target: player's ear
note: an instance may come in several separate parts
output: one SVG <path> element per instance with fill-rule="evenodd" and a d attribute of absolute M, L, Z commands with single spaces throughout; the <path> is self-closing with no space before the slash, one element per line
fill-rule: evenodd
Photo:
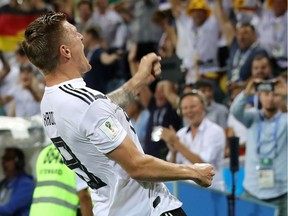
<path fill-rule="evenodd" d="M 70 59 L 71 57 L 71 52 L 69 48 L 65 45 L 61 45 L 59 49 L 61 56 L 66 57 L 64 58 Z"/>

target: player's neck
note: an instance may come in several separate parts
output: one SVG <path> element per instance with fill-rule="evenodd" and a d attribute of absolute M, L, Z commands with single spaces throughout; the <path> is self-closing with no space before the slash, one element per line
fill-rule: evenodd
<path fill-rule="evenodd" d="M 69 71 L 61 71 L 57 70 L 57 71 L 52 72 L 49 74 L 45 75 L 45 82 L 47 87 L 53 86 L 58 84 L 74 79 L 83 77 L 79 74 L 81 73 L 74 72 L 67 70 Z"/>

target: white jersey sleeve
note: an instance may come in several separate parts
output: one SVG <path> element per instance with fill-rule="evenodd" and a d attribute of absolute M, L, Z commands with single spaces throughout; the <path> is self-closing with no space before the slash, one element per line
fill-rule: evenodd
<path fill-rule="evenodd" d="M 110 152 L 120 145 L 126 136 L 127 134 L 118 120 L 116 114 L 115 110 L 118 107 L 109 100 L 97 100 L 92 104 L 90 105 L 87 111 L 84 116 L 80 127 L 86 135 L 100 152 L 106 154 Z"/>
<path fill-rule="evenodd" d="M 76 191 L 78 192 L 87 188 L 88 188 L 88 187 L 87 183 L 83 180 L 77 175 L 75 175 L 76 177 Z"/>

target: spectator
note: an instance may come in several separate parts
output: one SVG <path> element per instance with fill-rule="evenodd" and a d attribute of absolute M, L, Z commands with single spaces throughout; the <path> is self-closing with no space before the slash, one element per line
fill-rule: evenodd
<path fill-rule="evenodd" d="M 15 60 L 18 65 L 25 64 L 31 63 L 30 62 L 24 51 L 20 45 L 19 45 L 15 51 L 14 56 L 15 56 Z"/>
<path fill-rule="evenodd" d="M 276 62 L 278 73 L 283 70 L 287 69 L 287 0 L 272 0 L 271 3 L 271 10 L 264 11 L 261 21 L 257 29 L 259 32 L 259 40 L 262 46 L 266 48 L 266 49 Z"/>
<path fill-rule="evenodd" d="M 185 85 L 181 86 L 181 92 L 180 90 L 181 94 L 183 94 L 188 93 L 192 91 L 194 88 L 194 84 L 183 84 Z M 179 103 L 179 102 L 178 100 L 177 107 L 178 109 Z M 179 98 L 180 100 L 180 97 Z"/>
<path fill-rule="evenodd" d="M 2 67 L 0 71 L 0 84 L 2 81 L 10 71 L 10 66 L 8 62 L 4 56 L 1 50 L 0 53 L 0 59 Z"/>
<path fill-rule="evenodd" d="M 39 82 L 35 75 L 33 70 L 33 66 L 31 64 L 27 64 L 25 65 L 20 65 L 20 76 L 19 74 L 20 81 L 17 85 L 12 95 L 13 101 L 13 106 L 11 106 L 8 114 L 10 116 L 25 117 L 29 117 L 31 116 L 40 114 L 40 101 L 41 101 L 44 89 L 43 85 Z"/>
<path fill-rule="evenodd" d="M 268 56 L 264 55 L 257 55 L 259 56 L 255 56 L 252 61 L 252 74 L 251 79 L 255 79 L 266 80 L 272 79 L 274 77 L 273 72 L 273 67 L 271 61 Z M 248 107 L 255 107 L 261 109 L 261 104 L 257 95 L 252 95 L 248 100 Z"/>
<path fill-rule="evenodd" d="M 179 40 L 186 40 L 186 42 L 180 41 L 178 42 L 181 44 L 185 43 L 187 51 L 183 58 L 183 66 L 188 69 L 186 76 L 186 83 L 194 83 L 198 78 L 201 75 L 215 78 L 219 69 L 219 65 L 217 57 L 218 42 L 220 31 L 217 21 L 211 13 L 211 11 L 208 5 L 205 0 L 191 0 L 188 6 L 187 13 L 188 11 L 188 17 L 183 11 L 180 16 L 176 18 L 177 29 L 181 28 L 186 30 L 185 31 L 178 31 L 186 36 L 179 35 Z"/>
<path fill-rule="evenodd" d="M 167 57 L 171 57 L 175 53 L 177 44 L 177 36 L 174 18 L 173 19 L 170 3 L 164 3 L 160 4 L 159 8 L 154 14 L 152 18 L 155 23 L 162 28 L 163 32 L 159 42 L 158 49 L 159 55 L 163 58 Z"/>
<path fill-rule="evenodd" d="M 222 4 L 222 0 L 217 0 L 215 8 L 215 15 L 217 19 L 221 29 L 222 34 L 225 36 L 227 43 L 230 47 L 230 52 L 227 65 L 228 67 L 227 76 L 228 74 L 228 81 L 231 83 L 246 81 L 251 77 L 251 69 L 252 59 L 257 55 L 269 55 L 260 45 L 257 40 L 257 34 L 255 28 L 252 24 L 248 23 L 238 23 L 235 28 L 233 24 L 224 10 Z"/>
<path fill-rule="evenodd" d="M 108 4 L 107 0 L 96 0 L 95 3 L 98 9 L 94 11 L 92 19 L 93 26 L 90 26 L 83 32 L 88 34 L 93 37 L 89 39 L 92 40 L 92 46 L 95 46 L 95 40 L 99 40 L 99 35 L 101 35 L 101 42 L 100 47 L 106 50 L 107 55 L 106 55 L 105 59 L 100 60 L 102 64 L 110 65 L 110 73 L 103 71 L 103 76 L 107 79 L 107 74 L 111 76 L 109 78 L 109 83 L 105 82 L 99 85 L 106 85 L 106 89 L 97 89 L 105 93 L 110 92 L 114 90 L 120 86 L 125 82 L 126 74 L 126 66 L 127 61 L 124 61 L 124 57 L 126 54 L 125 50 L 127 35 L 127 28 L 122 19 L 115 11 L 108 8 Z M 90 30 L 95 26 L 99 27 L 99 30 Z M 93 78 L 93 82 L 97 82 L 98 86 L 101 80 L 96 81 Z M 93 85 L 91 80 L 89 85 Z M 95 72 L 96 68 L 92 67 Z M 96 62 L 94 64 L 98 63 L 96 58 Z M 96 77 L 99 79 L 101 76 Z M 105 67 L 107 72 L 107 65 L 106 67 Z M 92 31 L 94 31 L 93 35 Z M 87 81 L 88 79 L 84 80 Z"/>
<path fill-rule="evenodd" d="M 20 45 L 19 45 L 15 52 L 15 58 L 16 62 L 15 62 L 16 64 L 15 65 L 17 66 L 17 70 L 18 70 L 21 68 L 18 66 L 22 65 L 26 65 L 30 64 L 33 68 L 33 70 L 37 78 L 40 82 L 44 83 L 44 78 L 40 71 L 33 65 L 30 62 L 27 56 L 26 55 L 26 54 Z"/>
<path fill-rule="evenodd" d="M 131 1 L 130 5 L 132 13 L 133 19 L 131 23 L 131 42 L 129 50 L 128 60 L 129 62 L 130 72 L 133 77 L 138 67 L 141 58 L 145 55 L 151 52 L 157 53 L 159 41 L 161 37 L 162 33 L 161 28 L 154 23 L 152 19 L 153 15 L 158 9 L 159 1 L 157 0 L 143 0 L 139 1 Z"/>
<path fill-rule="evenodd" d="M 142 146 L 143 149 L 145 144 L 146 131 L 149 118 L 150 114 L 148 110 L 149 109 L 144 108 L 139 99 L 136 99 L 127 107 L 126 112 L 127 112 L 127 116 L 129 116 L 134 127 L 140 143 Z"/>
<path fill-rule="evenodd" d="M 214 91 L 213 84 L 210 80 L 204 79 L 199 79 L 195 84 L 195 88 L 199 90 L 204 94 L 206 101 L 207 104 L 206 109 L 206 117 L 211 121 L 217 124 L 224 129 L 228 128 L 227 127 L 228 112 L 229 114 L 228 108 L 221 104 L 214 101 Z"/>
<path fill-rule="evenodd" d="M 2 82 L 9 73 L 10 71 L 10 66 L 8 62 L 1 51 L 0 52 L 0 59 L 1 63 L 0 76 L 0 115 L 6 115 L 5 108 L 4 110 L 4 105 L 9 101 L 11 100 L 10 96 L 6 95 L 7 96 L 2 96 L 1 88 Z"/>
<path fill-rule="evenodd" d="M 125 1 L 119 1 L 113 5 L 115 11 L 120 15 L 123 20 L 123 26 L 121 26 L 126 33 L 125 32 L 126 38 L 123 40 L 125 41 L 123 45 L 119 50 L 123 50 L 123 54 L 122 59 L 117 63 L 116 68 L 118 71 L 118 75 L 121 79 L 128 80 L 131 78 L 131 74 L 129 68 L 129 63 L 128 58 L 129 50 L 130 50 L 133 43 L 132 40 L 132 31 L 131 24 L 133 20 L 133 16 L 132 15 L 133 11 L 129 2 Z"/>
<path fill-rule="evenodd" d="M 167 127 L 171 124 L 176 130 L 180 129 L 182 123 L 181 119 L 168 101 L 164 94 L 164 81 L 160 81 L 156 84 L 156 88 L 154 94 L 152 92 L 148 87 L 142 91 L 141 91 L 140 95 L 140 99 L 143 106 L 148 108 L 150 115 L 147 126 L 146 131 L 145 144 L 144 153 L 166 160 L 167 152 L 168 154 L 168 149 L 164 141 L 160 140 L 152 140 L 151 136 L 154 130 L 160 126 Z"/>
<path fill-rule="evenodd" d="M 139 99 L 143 107 L 148 110 L 150 115 L 148 121 L 146 129 L 145 142 L 142 144 L 144 152 L 162 159 L 166 160 L 166 156 L 168 152 L 168 149 L 164 142 L 160 140 L 154 141 L 151 138 L 152 131 L 159 126 L 164 126 L 168 127 L 171 123 L 175 128 L 179 129 L 181 125 L 181 120 L 178 115 L 175 108 L 173 103 L 169 101 L 170 98 L 166 97 L 165 92 L 165 88 L 168 88 L 171 95 L 176 95 L 175 88 L 169 88 L 174 85 L 168 81 L 161 80 L 153 83 L 150 87 L 146 87 L 141 91 L 139 95 Z M 140 48 L 140 52 L 137 45 L 132 49 L 130 51 L 129 56 L 130 72 L 133 77 L 137 72 L 140 59 L 144 54 L 154 51 L 151 46 L 145 47 L 145 49 Z M 168 85 L 170 87 L 164 87 Z"/>
<path fill-rule="evenodd" d="M 33 71 L 32 76 L 35 77 L 33 81 L 34 83 L 38 83 L 39 81 L 39 86 L 41 86 L 40 82 L 41 83 L 44 83 L 43 76 L 34 65 L 31 64 L 25 53 L 19 44 L 14 54 L 13 58 L 10 58 L 10 61 L 9 66 L 10 70 L 4 77 L 3 75 L 3 79 L 0 84 L 0 104 L 2 104 L 5 115 L 14 116 L 15 114 L 15 102 L 13 102 L 13 95 L 18 88 L 21 83 L 19 82 L 20 72 L 20 65 L 31 65 L 28 67 L 32 67 Z M 7 60 L 5 64 L 9 64 Z M 22 95 L 22 91 L 20 94 Z M 35 76 L 33 74 L 34 72 Z M 9 65 L 5 66 L 6 67 Z"/>
<path fill-rule="evenodd" d="M 24 153 L 19 148 L 6 148 L 4 154 L 2 158 L 2 166 L 4 174 L 4 179 L 0 183 L 0 215 L 3 216 L 19 215 L 20 216 L 29 216 L 30 206 L 32 202 L 32 197 L 34 189 L 34 184 L 33 179 L 30 175 L 26 174 L 24 170 L 25 164 L 25 158 Z"/>
<path fill-rule="evenodd" d="M 173 109 L 177 110 L 179 103 L 180 98 L 178 94 L 177 95 L 177 90 L 175 85 L 170 81 L 166 80 L 162 80 L 163 89 L 164 95 L 173 108 Z M 192 89 L 192 84 L 186 84 L 183 86 L 182 93 L 183 93 L 191 91 L 193 88 Z"/>
<path fill-rule="evenodd" d="M 78 32 L 82 33 L 84 30 L 93 25 L 93 21 L 92 17 L 93 13 L 93 7 L 91 1 L 87 0 L 82 0 L 77 4 L 77 8 L 79 13 L 79 19 L 76 20 L 76 24 L 75 25 L 77 29 Z"/>
<path fill-rule="evenodd" d="M 130 30 L 130 25 L 133 20 L 133 10 L 131 4 L 127 1 L 118 1 L 117 3 L 113 4 L 113 7 L 116 12 L 121 16 L 124 22 Z M 130 34 L 130 31 L 129 32 Z"/>
<path fill-rule="evenodd" d="M 51 216 L 49 215 L 58 216 L 76 216 L 78 206 L 80 203 L 81 216 L 93 216 L 91 199 L 87 189 L 88 185 L 81 179 L 63 163 L 61 156 L 58 150 L 51 144 L 45 147 L 38 156 L 36 167 L 37 184 L 33 196 L 33 202 L 31 207 L 30 216 Z"/>
<path fill-rule="evenodd" d="M 108 0 L 96 0 L 94 1 L 95 5 L 95 9 L 93 13 L 93 23 L 94 25 L 98 25 L 103 33 L 103 38 L 105 38 L 106 45 L 109 50 L 116 50 L 124 47 L 128 32 L 126 26 L 123 21 L 122 17 L 113 9 L 109 8 L 109 5 Z"/>
<path fill-rule="evenodd" d="M 255 29 L 253 25 L 246 23 L 237 25 L 236 36 L 237 39 L 234 40 L 230 47 L 230 53 L 228 67 L 228 75 L 229 81 L 234 82 L 245 81 L 251 77 L 251 67 L 253 58 L 257 55 L 268 55 L 266 51 L 261 47 L 257 41 L 257 37 Z"/>
<path fill-rule="evenodd" d="M 179 106 L 182 116 L 188 121 L 189 125 L 180 129 L 177 133 L 174 131 L 173 127 L 163 128 L 162 138 L 166 143 L 170 151 L 167 157 L 168 161 L 181 164 L 210 163 L 214 166 L 215 174 L 211 187 L 219 190 L 223 190 L 222 171 L 221 164 L 224 158 L 225 139 L 225 133 L 222 128 L 205 117 L 206 113 L 205 109 L 206 105 L 205 96 L 199 91 L 194 89 L 189 93 L 183 94 L 180 99 Z"/>
<path fill-rule="evenodd" d="M 273 78 L 273 67 L 271 61 L 268 56 L 264 55 L 258 55 L 253 58 L 252 63 L 252 75 L 250 79 L 246 82 L 238 83 L 233 85 L 233 86 L 234 87 L 230 86 L 230 90 L 231 94 L 230 97 L 231 103 L 237 95 L 244 89 L 245 89 L 245 86 L 251 79 L 268 80 Z M 247 128 L 232 115 L 234 114 L 229 113 L 228 122 L 228 130 L 227 135 L 228 137 L 232 136 L 236 136 L 240 138 L 240 154 L 245 154 L 245 147 L 247 140 Z M 261 110 L 262 107 L 257 94 L 252 94 L 248 99 L 246 106 L 246 108 L 249 108 L 254 107 Z M 230 155 L 229 154 L 229 148 L 227 148 L 227 152 L 226 156 Z M 230 106 L 232 104 L 229 104 L 229 108 Z"/>
<path fill-rule="evenodd" d="M 176 93 L 177 89 L 175 85 L 174 85 L 169 81 L 167 81 L 163 80 L 162 82 L 164 94 L 168 101 L 175 110 L 177 110 L 178 116 L 179 114 L 179 102 L 180 98 L 179 93 L 180 95 L 185 94 L 191 92 L 194 88 L 194 84 L 184 84 L 184 85 L 179 87 L 180 89 L 178 94 Z M 189 124 L 185 118 L 182 118 L 182 124 L 183 126 L 187 126 Z"/>
<path fill-rule="evenodd" d="M 95 27 L 90 27 L 83 32 L 84 40 L 83 42 L 88 52 L 87 54 L 87 58 L 92 66 L 92 68 L 89 72 L 85 73 L 84 78 L 87 86 L 93 89 L 106 93 L 107 91 L 108 82 L 112 79 L 114 75 L 113 73 L 113 69 L 111 65 L 121 58 L 121 53 L 108 54 L 103 47 L 104 40 L 102 37 L 100 28 L 93 26 Z"/>
<path fill-rule="evenodd" d="M 259 79 L 266 80 L 270 79 L 274 77 L 273 70 L 273 66 L 271 60 L 268 56 L 264 55 L 258 55 L 254 57 L 252 61 L 252 79 L 255 78 Z"/>
<path fill-rule="evenodd" d="M 171 9 L 172 13 L 175 23 L 176 30 L 177 34 L 177 40 L 176 53 L 179 58 L 182 59 L 188 54 L 187 43 L 187 37 L 186 33 L 187 29 L 185 29 L 185 24 L 183 23 L 182 25 L 182 21 L 180 17 L 187 17 L 187 15 L 183 15 L 186 13 L 186 9 L 188 5 L 188 1 L 176 0 L 171 0 L 167 1 L 171 4 Z"/>
<path fill-rule="evenodd" d="M 231 110 L 232 114 L 248 128 L 248 137 L 246 146 L 244 187 L 245 191 L 244 196 L 271 204 L 277 205 L 279 208 L 279 216 L 287 216 L 287 113 L 282 113 L 279 106 L 281 98 L 281 94 L 285 93 L 287 98 L 287 88 L 280 82 L 275 86 L 275 90 L 273 92 L 272 83 L 269 85 L 260 86 L 259 96 L 262 106 L 262 110 L 260 110 L 253 108 L 246 110 L 245 106 L 250 95 L 255 94 L 255 89 L 254 85 L 257 80 L 252 79 L 247 85 L 244 91 L 239 94 L 232 103 Z"/>
<path fill-rule="evenodd" d="M 259 9 L 259 1 L 257 0 L 234 0 L 233 3 L 233 11 L 235 14 L 235 21 L 239 23 L 250 23 L 255 26 L 256 26 L 259 24 L 260 18 L 259 14 L 257 13 Z"/>
<path fill-rule="evenodd" d="M 145 46 L 157 48 L 162 32 L 161 28 L 155 24 L 152 20 L 153 14 L 157 11 L 159 3 L 159 1 L 157 0 L 142 0 L 140 1 L 132 1 L 132 6 L 133 16 L 134 18 L 131 24 L 132 34 L 133 38 L 132 39 L 136 45 L 137 45 L 139 50 L 142 54 L 140 55 L 144 56 L 145 48 Z M 143 47 L 143 51 L 142 53 L 141 47 L 142 49 Z"/>
<path fill-rule="evenodd" d="M 74 13 L 74 1 L 72 0 L 52 0 L 53 6 L 55 9 L 55 11 L 63 13 L 66 15 L 68 22 L 74 25 L 75 24 Z"/>

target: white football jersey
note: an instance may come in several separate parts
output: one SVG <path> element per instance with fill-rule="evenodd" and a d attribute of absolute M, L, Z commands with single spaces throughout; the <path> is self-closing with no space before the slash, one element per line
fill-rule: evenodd
<path fill-rule="evenodd" d="M 72 80 L 50 87 L 46 87 L 45 91 L 41 104 L 41 109 L 45 130 L 47 134 L 61 153 L 63 159 L 68 167 L 76 172 L 79 176 L 85 180 L 92 190 L 92 198 L 94 202 L 94 215 L 109 216 L 158 216 L 167 211 L 181 207 L 182 203 L 170 194 L 166 186 L 162 183 L 143 182 L 132 179 L 121 166 L 114 161 L 108 158 L 106 154 L 110 152 L 119 146 L 127 135 L 133 140 L 139 151 L 143 152 L 134 129 L 126 113 L 117 105 L 100 92 L 87 88 L 82 78 Z"/>

